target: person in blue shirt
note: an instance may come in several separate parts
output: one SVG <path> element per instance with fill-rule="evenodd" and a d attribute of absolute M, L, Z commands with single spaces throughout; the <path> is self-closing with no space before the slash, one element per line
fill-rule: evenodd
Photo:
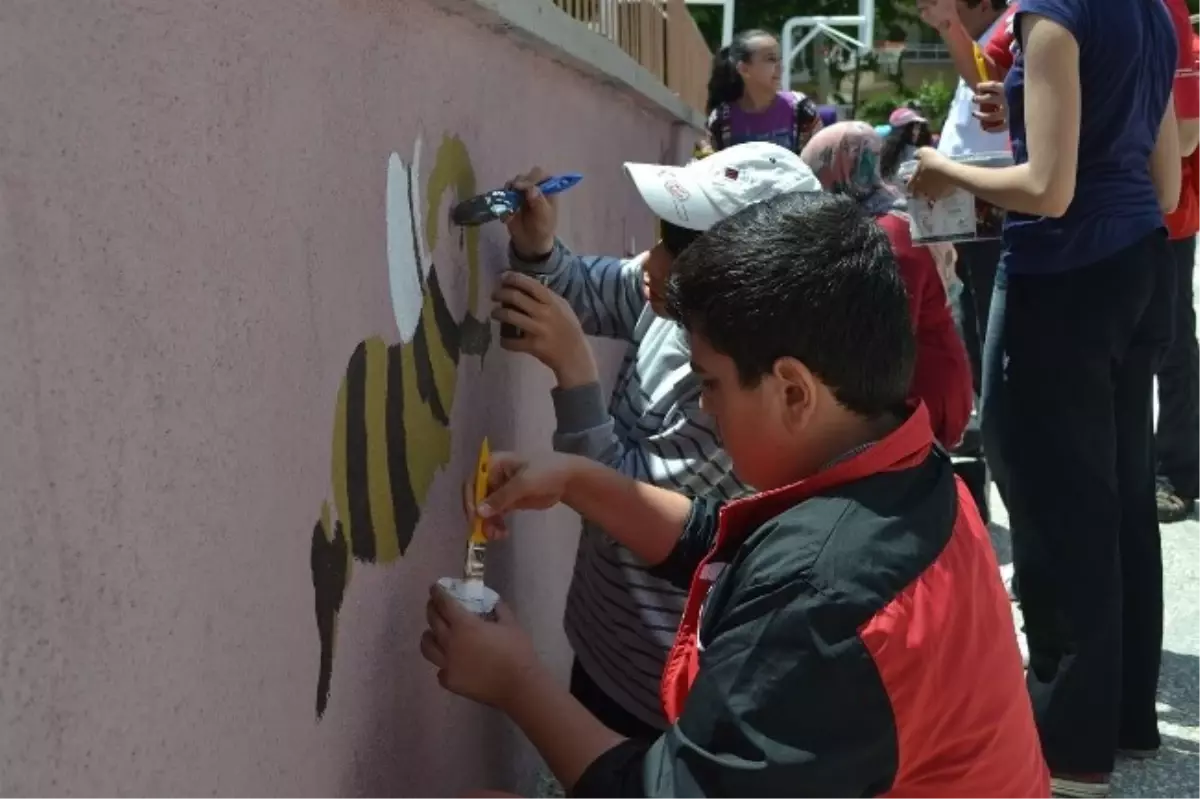
<path fill-rule="evenodd" d="M 1170 17 L 1160 0 L 1021 0 L 1015 19 L 1018 55 L 1004 83 L 1015 166 L 991 169 L 959 164 L 924 147 L 909 190 L 935 198 L 957 186 L 1008 211 L 985 351 L 984 390 L 988 425 L 996 425 L 1011 476 L 1008 497 L 1017 577 L 1030 654 L 1027 682 L 1057 795 L 1106 796 L 1116 754 L 1151 758 L 1160 745 L 1155 706 L 1162 637 L 1162 557 L 1155 502 L 1152 379 L 1171 336 L 1171 281 L 1163 215 L 1174 208 L 1181 190 L 1178 145 L 1171 93 L 1177 46 Z"/>

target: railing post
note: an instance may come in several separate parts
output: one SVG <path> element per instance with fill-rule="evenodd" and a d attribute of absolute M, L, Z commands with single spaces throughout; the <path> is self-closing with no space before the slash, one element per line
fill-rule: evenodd
<path fill-rule="evenodd" d="M 551 0 L 557 7 L 595 33 L 609 39 L 641 66 L 650 72 L 689 105 L 702 112 L 711 54 L 688 10 L 685 0 Z"/>

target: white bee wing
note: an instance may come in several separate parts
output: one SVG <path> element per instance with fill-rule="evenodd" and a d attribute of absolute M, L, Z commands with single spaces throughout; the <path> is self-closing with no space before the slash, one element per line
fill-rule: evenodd
<path fill-rule="evenodd" d="M 401 160 L 398 154 L 393 152 L 388 160 L 386 195 L 386 244 L 392 307 L 401 342 L 407 343 L 412 340 L 418 325 L 423 301 L 423 275 L 419 252 L 423 247 L 417 241 L 419 234 L 414 235 L 414 210 L 410 185 L 412 176 L 410 170 Z"/>
<path fill-rule="evenodd" d="M 423 142 L 419 134 L 415 144 L 412 165 L 410 169 L 409 194 L 413 232 L 413 239 L 416 244 L 417 254 L 421 277 L 423 286 L 432 266 L 432 260 L 428 250 L 423 221 L 423 214 L 420 194 L 422 177 L 421 169 Z"/>

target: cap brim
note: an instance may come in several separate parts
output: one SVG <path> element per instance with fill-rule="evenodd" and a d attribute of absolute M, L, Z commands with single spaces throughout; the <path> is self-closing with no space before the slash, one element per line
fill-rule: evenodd
<path fill-rule="evenodd" d="M 641 197 L 656 216 L 677 226 L 692 230 L 705 231 L 724 217 L 706 196 L 695 174 L 686 167 L 677 167 L 652 164 L 626 163 L 624 168 Z"/>

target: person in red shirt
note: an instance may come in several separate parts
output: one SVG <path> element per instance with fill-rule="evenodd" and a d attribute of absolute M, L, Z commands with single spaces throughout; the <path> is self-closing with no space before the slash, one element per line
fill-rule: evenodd
<path fill-rule="evenodd" d="M 972 375 L 965 347 L 954 323 L 937 260 L 951 258 L 952 245 L 914 246 L 902 197 L 880 177 L 882 138 L 864 122 L 841 122 L 817 132 L 800 154 L 826 190 L 850 196 L 885 230 L 909 297 L 911 317 L 917 339 L 917 359 L 909 397 L 923 401 L 928 408 L 935 436 L 945 447 L 952 448 L 960 441 L 970 417 L 973 397 Z"/>
<path fill-rule="evenodd" d="M 1014 19 L 1018 7 L 1016 2 L 1010 4 L 992 34 L 981 49 L 981 55 L 990 80 L 1001 81 L 1013 65 L 1015 58 L 1015 42 Z"/>
<path fill-rule="evenodd" d="M 1185 0 L 1165 0 L 1174 22 L 1179 43 L 1179 56 L 1174 87 L 1174 98 L 1182 163 L 1182 187 L 1177 209 L 1165 217 L 1176 274 L 1176 297 L 1174 338 L 1158 374 L 1158 397 L 1160 410 L 1156 435 L 1158 517 L 1163 523 L 1182 520 L 1194 510 L 1200 491 L 1200 381 L 1193 286 L 1196 236 L 1200 223 L 1200 199 L 1197 194 L 1200 177 L 1197 142 L 1200 131 L 1200 41 L 1191 25 Z"/>
<path fill-rule="evenodd" d="M 918 9 L 923 20 L 937 31 L 942 37 L 956 69 L 967 85 L 974 89 L 979 82 L 1001 80 L 1013 63 L 1011 48 L 1013 40 L 1013 17 L 1016 11 L 1016 3 L 1010 3 L 1007 7 L 997 0 L 974 0 L 918 0 Z M 971 15 L 978 25 L 981 10 L 992 14 L 1001 9 L 1001 13 L 983 47 L 977 48 L 975 37 L 970 33 L 964 20 L 964 14 Z M 992 25 L 992 18 L 983 17 L 986 21 L 985 28 Z M 981 70 L 978 58 L 982 58 L 986 73 Z"/>
<path fill-rule="evenodd" d="M 692 366 L 702 381 L 701 403 L 717 426 L 736 473 L 760 492 L 729 502 L 693 500 L 675 491 L 639 483 L 603 465 L 573 454 L 495 455 L 488 470 L 489 494 L 475 507 L 490 538 L 506 534 L 503 514 L 567 504 L 635 552 L 648 569 L 688 590 L 685 610 L 659 688 L 668 728 L 654 740 L 625 739 L 591 715 L 539 661 L 532 642 L 502 602 L 490 621 L 473 614 L 434 585 L 420 646 L 443 688 L 497 708 L 521 728 L 570 796 L 624 797 L 811 796 L 1050 796 L 1050 785 L 1022 676 L 1012 617 L 986 527 L 932 433 L 925 405 L 905 405 L 915 348 L 904 288 L 882 230 L 848 197 L 813 192 L 785 194 L 753 204 L 714 225 L 679 254 L 667 283 L 664 308 L 687 335 Z"/>
<path fill-rule="evenodd" d="M 1011 2 L 985 43 L 977 50 L 959 19 L 959 12 L 954 0 L 919 0 L 918 5 L 924 19 L 940 31 L 962 78 L 976 90 L 980 109 L 980 119 L 987 130 L 1002 130 L 1006 126 L 1002 80 L 1012 68 L 1016 55 L 1016 37 L 1013 21 L 1019 9 L 1018 1 Z M 1175 26 L 1180 52 L 1175 74 L 1175 115 L 1180 131 L 1180 153 L 1188 157 L 1200 142 L 1200 79 L 1193 42 L 1192 20 L 1186 0 L 1163 0 Z"/>

